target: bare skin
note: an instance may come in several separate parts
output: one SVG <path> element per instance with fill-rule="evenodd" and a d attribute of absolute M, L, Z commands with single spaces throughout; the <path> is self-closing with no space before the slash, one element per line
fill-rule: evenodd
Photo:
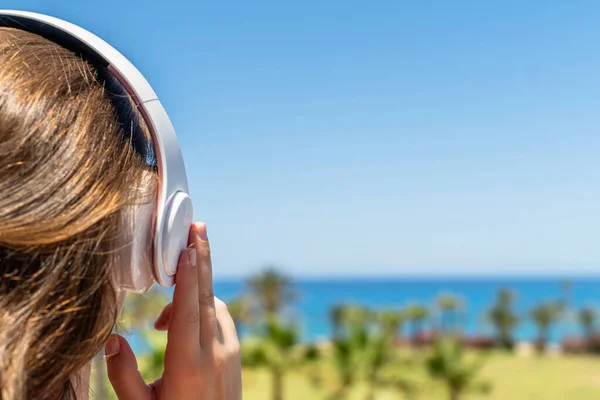
<path fill-rule="evenodd" d="M 150 384 L 146 384 L 139 373 L 136 358 L 127 341 L 119 335 L 113 335 L 106 344 L 107 368 L 109 378 L 119 400 L 164 400 L 169 399 L 192 400 L 242 400 L 242 378 L 239 343 L 234 324 L 225 304 L 214 296 L 212 281 L 212 266 L 206 228 L 203 223 L 197 223 L 191 228 L 189 246 L 181 255 L 177 271 L 173 302 L 165 307 L 155 323 L 155 329 L 168 331 L 164 371 L 161 378 Z"/>

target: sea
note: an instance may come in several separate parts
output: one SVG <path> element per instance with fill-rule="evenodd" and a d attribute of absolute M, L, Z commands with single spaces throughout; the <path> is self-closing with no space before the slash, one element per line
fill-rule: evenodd
<path fill-rule="evenodd" d="M 564 337 L 581 335 L 581 328 L 577 322 L 576 311 L 585 306 L 590 306 L 600 310 L 600 277 L 572 279 L 556 278 L 487 278 L 401 279 L 397 278 L 381 279 L 306 279 L 296 281 L 294 285 L 298 294 L 297 302 L 287 310 L 300 322 L 301 336 L 304 341 L 326 340 L 330 336 L 331 330 L 329 311 L 332 306 L 339 304 L 363 305 L 375 309 L 399 309 L 410 304 L 419 303 L 433 309 L 439 296 L 443 294 L 452 294 L 459 297 L 464 305 L 464 311 L 461 318 L 464 332 L 468 335 L 492 335 L 493 330 L 486 317 L 486 312 L 494 303 L 498 290 L 505 288 L 512 290 L 515 296 L 514 309 L 521 321 L 515 330 L 515 338 L 520 341 L 530 341 L 536 338 L 537 328 L 530 318 L 530 310 L 544 301 L 566 300 L 571 312 L 566 313 L 562 321 L 551 328 L 550 340 L 555 343 L 560 342 Z M 226 301 L 243 294 L 245 289 L 243 281 L 216 281 L 214 285 L 216 295 Z"/>
<path fill-rule="evenodd" d="M 389 309 L 400 309 L 410 304 L 419 303 L 433 309 L 439 296 L 443 294 L 452 294 L 459 297 L 465 306 L 461 317 L 462 331 L 468 336 L 492 336 L 493 330 L 486 317 L 486 311 L 493 305 L 499 289 L 509 289 L 515 294 L 514 309 L 520 320 L 514 332 L 516 341 L 533 341 L 537 335 L 537 329 L 530 317 L 530 311 L 536 306 L 544 302 L 562 300 L 566 301 L 570 310 L 559 323 L 553 325 L 550 331 L 550 341 L 556 344 L 566 337 L 581 336 L 582 330 L 577 322 L 576 311 L 585 305 L 598 309 L 600 318 L 600 277 L 570 279 L 560 278 L 503 278 L 425 278 L 421 279 L 407 278 L 370 279 L 366 278 L 330 279 L 298 279 L 293 283 L 297 298 L 295 303 L 286 309 L 286 316 L 299 323 L 301 339 L 305 342 L 313 342 L 326 340 L 330 337 L 331 329 L 329 313 L 332 306 L 342 304 L 364 305 L 374 310 Z M 217 280 L 214 284 L 215 295 L 227 302 L 244 294 L 246 289 L 243 280 Z M 134 336 L 132 344 L 134 349 L 141 350 L 145 346 Z M 432 326 L 425 324 L 425 331 Z M 405 326 L 405 334 L 409 327 Z"/>

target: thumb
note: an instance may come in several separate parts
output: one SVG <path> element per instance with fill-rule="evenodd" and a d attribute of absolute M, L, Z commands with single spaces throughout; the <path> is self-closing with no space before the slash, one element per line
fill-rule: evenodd
<path fill-rule="evenodd" d="M 146 385 L 138 370 L 137 360 L 131 348 L 124 338 L 115 334 L 110 336 L 105 346 L 108 377 L 113 388 L 119 400 L 152 400 L 152 389 Z"/>
<path fill-rule="evenodd" d="M 169 327 L 172 314 L 173 304 L 174 303 L 169 303 L 163 310 L 154 324 L 154 328 L 160 331 L 167 331 Z"/>

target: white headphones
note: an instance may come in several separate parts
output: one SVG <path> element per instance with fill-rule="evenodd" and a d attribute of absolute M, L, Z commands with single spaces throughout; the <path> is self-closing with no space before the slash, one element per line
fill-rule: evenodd
<path fill-rule="evenodd" d="M 119 52 L 100 38 L 78 26 L 56 18 L 30 12 L 7 10 L 0 10 L 0 27 L 11 27 L 28 31 L 40 35 L 83 56 L 94 65 L 107 68 L 134 101 L 152 137 L 158 168 L 158 192 L 156 205 L 142 206 L 137 210 L 132 221 L 133 243 L 130 260 L 122 260 L 125 264 L 129 263 L 133 266 L 130 272 L 123 271 L 119 284 L 125 290 L 143 292 L 150 288 L 155 280 L 163 287 L 173 286 L 180 252 L 187 247 L 189 231 L 193 220 L 193 208 L 188 192 L 187 178 L 182 155 L 174 129 L 167 114 L 150 85 L 141 73 Z M 147 257 L 149 246 L 151 250 Z"/>

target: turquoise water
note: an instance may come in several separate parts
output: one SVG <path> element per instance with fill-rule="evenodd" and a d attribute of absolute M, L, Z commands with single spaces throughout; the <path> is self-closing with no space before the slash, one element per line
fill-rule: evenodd
<path fill-rule="evenodd" d="M 302 338 L 309 341 L 329 336 L 330 332 L 328 311 L 332 305 L 343 303 L 354 303 L 376 308 L 386 308 L 401 307 L 412 302 L 418 302 L 432 306 L 440 293 L 451 292 L 462 297 L 466 305 L 466 312 L 464 316 L 464 330 L 471 335 L 478 334 L 489 335 L 493 331 L 483 316 L 494 300 L 498 288 L 510 288 L 516 293 L 515 310 L 523 318 L 515 332 L 517 340 L 533 340 L 536 335 L 535 326 L 528 319 L 528 313 L 531 308 L 543 301 L 556 300 L 563 297 L 560 278 L 534 279 L 499 279 L 395 279 L 363 280 L 354 279 L 300 280 L 295 282 L 300 297 L 296 307 L 287 311 L 302 320 Z M 578 308 L 584 305 L 600 306 L 600 278 L 570 280 L 572 287 L 568 298 L 571 307 Z M 243 283 L 239 281 L 217 281 L 214 286 L 216 295 L 226 301 L 243 293 Z M 574 318 L 567 318 L 561 324 L 554 327 L 551 332 L 551 340 L 556 343 L 566 336 L 580 335 L 580 329 Z"/>
<path fill-rule="evenodd" d="M 466 307 L 466 312 L 464 317 L 465 331 L 469 334 L 491 334 L 491 328 L 484 320 L 485 311 L 493 304 L 498 288 L 510 288 L 516 293 L 515 309 L 523 320 L 515 332 L 518 340 L 533 340 L 536 335 L 535 325 L 527 320 L 529 310 L 541 302 L 562 298 L 561 279 L 433 279 L 325 280 L 302 280 L 295 282 L 301 297 L 294 312 L 303 320 L 302 334 L 305 340 L 312 340 L 330 335 L 328 312 L 331 306 L 340 303 L 355 303 L 377 308 L 401 307 L 412 302 L 418 302 L 433 306 L 438 295 L 444 292 L 451 292 L 463 297 Z M 600 278 L 570 280 L 572 286 L 569 297 L 569 303 L 574 309 L 585 305 L 600 306 Z M 215 283 L 215 293 L 225 300 L 233 298 L 243 292 L 243 284 L 238 281 L 224 281 Z M 574 318 L 567 319 L 552 331 L 552 340 L 557 341 L 566 335 L 577 335 L 581 333 Z"/>

